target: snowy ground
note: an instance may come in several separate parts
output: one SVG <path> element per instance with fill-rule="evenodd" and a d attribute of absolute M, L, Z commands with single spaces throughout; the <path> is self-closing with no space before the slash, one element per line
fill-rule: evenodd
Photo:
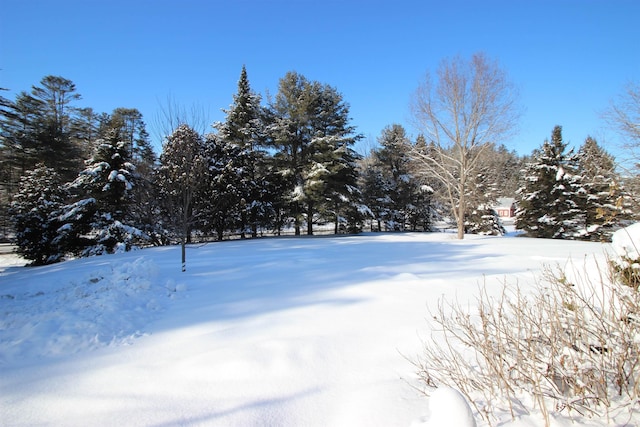
<path fill-rule="evenodd" d="M 104 425 L 167 426 L 179 425 L 259 426 L 410 426 L 430 417 L 429 400 L 417 392 L 415 369 L 407 359 L 419 355 L 423 339 L 429 336 L 428 310 L 443 296 L 473 301 L 482 282 L 497 294 L 505 281 L 533 287 L 542 264 L 566 263 L 569 257 L 582 263 L 588 253 L 601 257 L 609 245 L 569 241 L 469 236 L 461 242 L 448 233 L 382 233 L 346 237 L 278 238 L 224 242 L 188 247 L 186 273 L 181 273 L 179 247 L 154 248 L 130 253 L 77 260 L 45 267 L 24 268 L 14 255 L 0 254 L 0 424 L 8 426 L 31 425 L 99 426 Z M 543 424 L 535 411 L 513 422 L 506 418 L 498 425 L 518 427 Z M 555 426 L 570 426 L 571 421 L 556 417 Z M 588 425 L 604 425 L 604 421 L 591 420 Z"/>

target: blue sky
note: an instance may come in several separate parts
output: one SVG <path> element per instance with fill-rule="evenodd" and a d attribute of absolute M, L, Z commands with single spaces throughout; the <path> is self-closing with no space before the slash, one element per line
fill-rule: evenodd
<path fill-rule="evenodd" d="M 231 104 L 242 65 L 246 65 L 251 86 L 256 92 L 275 95 L 279 79 L 292 70 L 336 88 L 351 106 L 352 123 L 365 138 L 358 147 L 362 151 L 375 142 L 384 126 L 400 122 L 414 137 L 419 131 L 412 126 L 408 101 L 427 71 L 434 72 L 442 59 L 481 51 L 501 64 L 520 91 L 523 112 L 518 135 L 504 144 L 522 154 L 528 154 L 548 138 L 554 125 L 562 124 L 565 140 L 577 146 L 590 134 L 614 153 L 619 137 L 607 128 L 599 115 L 629 80 L 640 81 L 640 0 L 421 1 L 279 0 L 109 0 L 0 0 L 0 86 L 11 90 L 3 94 L 12 100 L 17 92 L 29 89 L 46 75 L 60 75 L 73 81 L 83 98 L 77 105 L 90 107 L 99 112 L 110 112 L 116 107 L 138 108 L 150 126 L 169 97 L 187 108 L 196 105 L 208 112 L 208 122 L 224 119 L 221 110 Z"/>

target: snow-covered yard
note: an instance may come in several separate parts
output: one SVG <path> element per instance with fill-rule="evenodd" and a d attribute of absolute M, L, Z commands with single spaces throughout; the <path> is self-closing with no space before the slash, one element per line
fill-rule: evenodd
<path fill-rule="evenodd" d="M 343 237 L 279 238 L 224 242 L 188 247 L 186 273 L 181 273 L 179 247 L 152 248 L 130 253 L 82 259 L 44 267 L 23 268 L 12 254 L 0 256 L 0 425 L 50 425 L 91 426 L 110 425 L 162 426 L 179 425 L 260 426 L 410 426 L 430 417 L 429 401 L 415 389 L 420 386 L 411 360 L 420 354 L 424 339 L 430 337 L 429 311 L 443 296 L 473 303 L 482 282 L 497 295 L 505 282 L 533 287 L 543 264 L 565 264 L 569 258 L 582 262 L 589 256 L 603 257 L 610 246 L 596 243 L 504 237 L 469 236 L 461 242 L 448 233 L 386 233 Z M 511 422 L 506 412 L 499 426 L 543 425 L 533 407 L 531 413 Z M 557 426 L 573 425 L 569 419 L 556 417 Z M 588 425 L 606 425 L 603 420 L 589 420 Z"/>

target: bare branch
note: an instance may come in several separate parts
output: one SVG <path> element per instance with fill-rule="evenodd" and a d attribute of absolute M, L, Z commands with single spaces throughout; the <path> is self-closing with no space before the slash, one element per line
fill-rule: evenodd
<path fill-rule="evenodd" d="M 202 105 L 194 104 L 187 108 L 170 95 L 168 95 L 163 103 L 158 100 L 159 109 L 152 121 L 153 132 L 158 140 L 164 142 L 166 138 L 170 135 L 181 125 L 187 125 L 196 132 L 201 135 L 205 135 L 211 124 L 209 120 L 209 113 Z"/>
<path fill-rule="evenodd" d="M 458 238 L 464 238 L 464 215 L 469 206 L 465 197 L 481 163 L 484 149 L 488 144 L 501 141 L 513 134 L 520 113 L 516 105 L 517 91 L 507 78 L 506 73 L 482 54 L 475 54 L 468 62 L 459 57 L 443 61 L 438 69 L 436 82 L 428 74 L 413 96 L 411 106 L 414 118 L 429 143 L 429 150 L 421 152 L 416 146 L 410 151 L 420 173 L 436 178 L 447 190 L 458 227 Z"/>

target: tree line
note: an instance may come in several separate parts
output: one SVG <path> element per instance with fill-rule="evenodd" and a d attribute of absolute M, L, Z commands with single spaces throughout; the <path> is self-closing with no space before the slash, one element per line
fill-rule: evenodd
<path fill-rule="evenodd" d="M 515 92 L 498 65 L 479 53 L 467 61 L 460 58 L 444 60 L 434 80 L 428 78 L 415 94 L 414 112 L 425 131 L 412 140 L 400 124 L 388 125 L 378 138 L 378 146 L 362 156 L 352 148 L 362 137 L 351 124 L 348 105 L 336 88 L 289 71 L 279 82 L 277 95 L 266 103 L 251 89 L 246 70 L 243 66 L 235 95 L 223 121 L 213 124 L 211 133 L 200 132 L 191 116 L 168 112 L 167 131 L 159 158 L 152 149 L 142 115 L 137 109 L 119 108 L 108 115 L 74 105 L 81 98 L 72 82 L 60 76 L 47 76 L 29 92 L 20 92 L 14 101 L 0 99 L 0 189 L 3 234 L 13 237 L 21 254 L 36 264 L 55 262 L 69 255 L 84 256 L 181 241 L 183 247 L 195 238 L 255 237 L 291 229 L 296 234 L 313 234 L 317 224 L 331 224 L 335 233 L 369 230 L 433 230 L 437 222 L 451 220 L 462 239 L 466 232 L 500 234 L 505 231 L 493 208 L 496 197 L 517 195 L 519 205 L 517 227 L 534 237 L 606 239 L 619 223 L 631 217 L 630 198 L 615 170 L 614 159 L 589 137 L 576 156 L 566 153 L 559 126 L 532 156 L 521 157 L 498 142 L 511 132 L 517 116 Z"/>

